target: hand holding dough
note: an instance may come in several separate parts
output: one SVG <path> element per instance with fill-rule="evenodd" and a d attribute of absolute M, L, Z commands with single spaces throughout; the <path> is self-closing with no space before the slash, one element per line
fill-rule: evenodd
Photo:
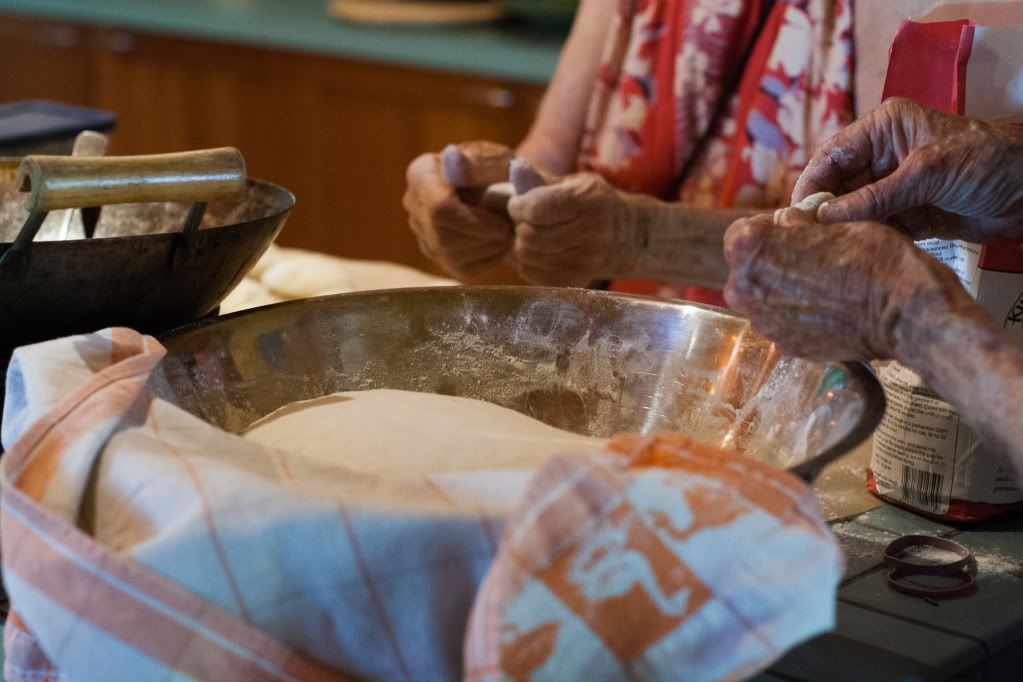
<path fill-rule="evenodd" d="M 407 188 L 402 202 L 409 216 L 409 225 L 423 252 L 452 276 L 465 278 L 479 274 L 500 264 L 510 250 L 512 242 L 512 227 L 503 209 L 508 191 L 485 192 L 494 183 L 506 182 L 509 178 L 509 167 L 513 154 L 509 148 L 495 143 L 481 141 L 449 146 L 439 153 L 421 155 L 411 163 L 407 172 Z"/>
<path fill-rule="evenodd" d="M 910 239 L 883 224 L 864 222 L 819 225 L 811 221 L 805 212 L 790 207 L 777 224 L 767 214 L 736 220 L 725 235 L 724 253 L 731 272 L 723 294 L 731 309 L 749 318 L 755 332 L 775 342 L 782 354 L 818 360 L 857 361 L 906 357 L 903 341 L 912 337 L 908 330 L 920 310 L 937 309 L 934 319 L 947 319 L 943 311 L 961 309 L 971 301 L 954 272 L 915 246 Z"/>

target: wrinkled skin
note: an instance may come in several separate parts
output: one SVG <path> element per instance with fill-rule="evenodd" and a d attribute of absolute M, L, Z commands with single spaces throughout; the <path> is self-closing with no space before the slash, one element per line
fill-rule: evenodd
<path fill-rule="evenodd" d="M 402 202 L 409 216 L 409 224 L 423 252 L 452 276 L 460 278 L 471 277 L 498 265 L 512 248 L 514 227 L 506 214 L 483 207 L 480 203 L 484 189 L 490 185 L 507 180 L 512 153 L 508 147 L 490 142 L 471 142 L 458 145 L 464 161 L 455 171 L 456 184 L 449 184 L 445 177 L 441 154 L 424 154 L 414 160 L 407 169 L 407 189 Z"/>
<path fill-rule="evenodd" d="M 521 160 L 512 163 L 512 151 L 506 147 L 485 141 L 457 145 L 462 157 L 457 164 L 446 154 L 426 154 L 414 160 L 407 171 L 407 189 L 403 203 L 410 216 L 410 226 L 423 252 L 453 276 L 465 279 L 489 270 L 508 258 L 526 282 L 552 286 L 585 286 L 598 279 L 617 275 L 635 255 L 635 211 L 617 190 L 595 173 L 578 173 L 561 178 L 540 173 Z M 522 192 L 509 201 L 506 213 L 482 205 L 483 190 L 490 185 L 508 181 L 510 176 Z"/>
<path fill-rule="evenodd" d="M 816 192 L 831 192 L 840 198 L 822 206 L 817 218 L 823 223 L 840 223 L 869 220 L 893 224 L 914 239 L 933 237 L 956 238 L 981 243 L 1004 237 L 1023 237 L 1023 127 L 1011 124 L 991 124 L 929 110 L 903 98 L 892 98 L 830 139 L 816 151 L 793 191 L 793 204 Z"/>
<path fill-rule="evenodd" d="M 508 212 L 515 224 L 514 258 L 520 275 L 529 282 L 561 286 L 585 286 L 598 279 L 613 277 L 624 271 L 635 258 L 638 247 L 634 234 L 636 222 L 632 207 L 619 192 L 598 175 L 591 173 L 580 173 L 561 178 L 547 178 L 547 184 L 512 198 L 508 205 Z"/>
<path fill-rule="evenodd" d="M 789 209 L 776 225 L 771 216 L 763 215 L 736 221 L 725 235 L 725 256 L 731 271 L 724 293 L 728 305 L 750 319 L 754 330 L 775 342 L 783 354 L 822 360 L 864 360 L 898 358 L 910 326 L 937 311 L 973 303 L 953 273 L 914 245 L 907 237 L 886 226 L 870 222 L 855 222 L 821 227 L 802 211 Z"/>

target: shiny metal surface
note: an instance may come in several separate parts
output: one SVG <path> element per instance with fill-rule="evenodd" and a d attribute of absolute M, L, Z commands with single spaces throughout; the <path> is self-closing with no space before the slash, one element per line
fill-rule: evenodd
<path fill-rule="evenodd" d="M 156 394 L 233 433 L 287 403 L 347 390 L 394 388 L 484 399 L 525 413 L 555 426 L 591 436 L 672 430 L 791 469 L 810 481 L 826 463 L 861 443 L 874 429 L 884 409 L 883 392 L 871 373 L 860 364 L 824 364 L 778 357 L 773 345 L 752 333 L 746 321 L 719 309 L 590 291 L 517 287 L 445 287 L 346 294 L 281 304 L 191 325 L 162 337 L 169 352 L 151 381 Z"/>

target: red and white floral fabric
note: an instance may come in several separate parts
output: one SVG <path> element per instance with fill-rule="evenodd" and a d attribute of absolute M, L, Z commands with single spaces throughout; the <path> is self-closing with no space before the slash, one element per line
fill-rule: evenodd
<path fill-rule="evenodd" d="M 611 29 L 589 111 L 581 151 L 580 168 L 597 172 L 620 188 L 702 207 L 752 207 L 770 209 L 788 204 L 792 187 L 813 149 L 853 119 L 852 79 L 853 47 L 852 0 L 621 0 Z M 709 292 L 643 281 L 621 281 L 614 284 L 616 290 L 720 302 L 720 297 Z M 729 88 L 748 51 L 749 56 L 736 89 Z M 731 99 L 717 122 L 714 115 L 723 97 Z M 689 171 L 684 178 L 677 177 L 688 164 Z"/>

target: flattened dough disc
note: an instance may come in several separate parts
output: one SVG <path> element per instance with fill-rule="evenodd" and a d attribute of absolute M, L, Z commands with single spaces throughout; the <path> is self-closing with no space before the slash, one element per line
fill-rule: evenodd
<path fill-rule="evenodd" d="M 451 472 L 491 469 L 537 469 L 551 456 L 562 454 L 584 454 L 603 447 L 605 440 L 585 437 L 554 428 L 512 410 L 474 399 L 386 389 L 342 393 L 286 406 L 251 425 L 244 436 L 262 444 L 370 474 L 403 477 Z"/>

